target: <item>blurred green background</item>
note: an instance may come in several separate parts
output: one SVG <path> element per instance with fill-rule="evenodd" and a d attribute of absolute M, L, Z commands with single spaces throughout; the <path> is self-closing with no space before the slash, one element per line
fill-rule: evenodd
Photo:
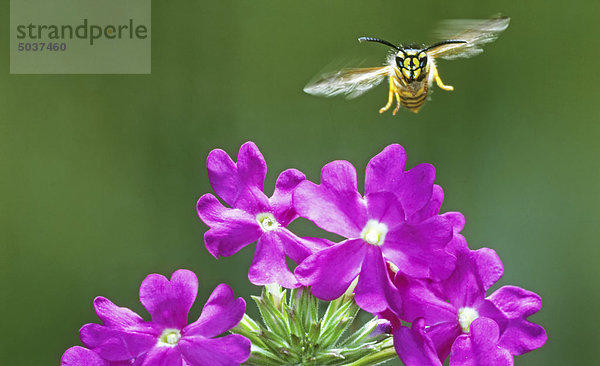
<path fill-rule="evenodd" d="M 152 12 L 152 75 L 9 75 L 8 2 L 2 3 L 4 37 L 0 37 L 0 184 L 0 305 L 1 321 L 0 363 L 8 365 L 56 365 L 64 349 L 79 344 L 77 331 L 82 324 L 96 321 L 91 300 L 101 294 L 146 316 L 137 295 L 140 282 L 149 272 L 169 275 L 178 268 L 192 269 L 200 279 L 199 299 L 190 316 L 197 317 L 201 305 L 217 283 L 225 282 L 247 300 L 261 290 L 249 284 L 246 275 L 254 248 L 253 244 L 233 257 L 216 260 L 205 250 L 202 238 L 206 228 L 196 216 L 195 205 L 198 196 L 210 191 L 204 163 L 210 149 L 223 148 L 235 157 L 242 142 L 255 140 L 268 162 L 267 192 L 271 192 L 277 173 L 291 166 L 300 169 L 317 182 L 322 165 L 337 158 L 352 161 L 362 178 L 367 161 L 389 143 L 400 143 L 408 150 L 409 167 L 426 161 L 437 166 L 437 182 L 445 189 L 444 211 L 460 210 L 466 217 L 465 235 L 471 247 L 492 246 L 506 265 L 502 284 L 514 284 L 538 292 L 544 300 L 543 310 L 531 318 L 545 327 L 550 337 L 545 347 L 516 359 L 517 365 L 577 365 L 594 363 L 600 336 L 593 325 L 600 323 L 598 281 L 600 272 L 599 177 L 600 99 L 598 2 L 498 1 L 411 2 L 407 1 L 254 1 L 218 1 L 154 2 Z M 304 85 L 330 64 L 379 65 L 387 51 L 384 46 L 357 43 L 357 36 L 370 35 L 396 42 L 429 42 L 436 21 L 448 18 L 484 18 L 500 12 L 513 18 L 510 27 L 479 57 L 438 62 L 441 78 L 456 91 L 447 93 L 434 86 L 435 93 L 417 116 L 403 109 L 397 116 L 376 113 L 388 96 L 384 85 L 355 100 L 317 98 L 301 92 Z M 312 230 L 308 225 L 297 226 L 306 233 Z"/>

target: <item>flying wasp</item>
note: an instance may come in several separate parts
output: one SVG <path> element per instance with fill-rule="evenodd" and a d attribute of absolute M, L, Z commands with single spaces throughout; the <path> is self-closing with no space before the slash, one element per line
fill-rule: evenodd
<path fill-rule="evenodd" d="M 455 90 L 452 86 L 444 84 L 441 79 L 435 62 L 437 58 L 448 59 L 472 57 L 482 52 L 480 45 L 494 41 L 498 34 L 508 27 L 510 18 L 506 17 L 497 17 L 486 20 L 450 20 L 443 22 L 438 35 L 443 40 L 427 47 L 404 46 L 398 46 L 382 39 L 369 37 L 360 37 L 358 42 L 374 42 L 383 44 L 392 48 L 393 52 L 389 55 L 384 66 L 369 68 L 355 68 L 345 69 L 332 73 L 325 74 L 315 81 L 310 83 L 304 88 L 305 92 L 313 95 L 329 97 L 344 94 L 349 99 L 357 97 L 379 84 L 388 76 L 389 82 L 389 91 L 387 104 L 378 111 L 382 114 L 391 108 L 395 97 L 397 104 L 393 112 L 394 116 L 402 105 L 416 114 L 426 101 L 434 81 L 442 89 L 448 91 Z"/>

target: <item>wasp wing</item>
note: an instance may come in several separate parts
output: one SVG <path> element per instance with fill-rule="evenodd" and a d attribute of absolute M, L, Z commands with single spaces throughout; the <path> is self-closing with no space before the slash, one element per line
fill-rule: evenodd
<path fill-rule="evenodd" d="M 391 70 L 390 66 L 382 66 L 384 67 L 366 68 L 359 68 L 343 69 L 339 71 L 325 74 L 316 80 L 305 86 L 304 91 L 309 94 L 328 97 L 345 94 L 347 99 L 356 98 L 377 85 L 380 84 L 383 79 L 390 74 Z"/>
<path fill-rule="evenodd" d="M 465 58 L 471 57 L 483 52 L 481 45 L 494 41 L 500 32 L 504 31 L 509 25 L 510 18 L 506 17 L 497 17 L 492 19 L 482 20 L 466 20 L 460 19 L 443 21 L 436 33 L 439 38 L 446 40 L 436 45 L 432 46 L 427 50 L 427 54 L 435 58 L 453 59 L 462 57 Z M 449 41 L 465 41 L 461 43 Z"/>

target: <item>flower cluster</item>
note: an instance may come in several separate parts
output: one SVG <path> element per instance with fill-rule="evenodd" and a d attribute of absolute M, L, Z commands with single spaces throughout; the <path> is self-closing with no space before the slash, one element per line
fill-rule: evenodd
<path fill-rule="evenodd" d="M 274 194 L 269 198 L 262 192 L 267 164 L 257 147 L 250 142 L 241 146 L 236 163 L 222 150 L 212 150 L 207 161 L 209 181 L 215 192 L 229 207 L 224 206 L 212 193 L 199 198 L 197 210 L 202 221 L 210 227 L 204 236 L 207 249 L 215 257 L 232 255 L 248 244 L 258 242 L 248 276 L 255 285 L 278 284 L 287 288 L 310 286 L 312 294 L 323 300 L 334 300 L 352 288 L 357 306 L 392 322 L 396 352 L 406 365 L 441 365 L 449 355 L 451 365 L 511 365 L 513 357 L 540 347 L 546 342 L 546 333 L 541 326 L 529 322 L 526 318 L 541 309 L 541 298 L 534 293 L 512 286 L 504 286 L 486 298 L 486 291 L 503 275 L 503 265 L 492 249 L 470 250 L 461 234 L 465 218 L 458 212 L 440 213 L 443 196 L 442 188 L 434 184 L 435 170 L 431 165 L 421 164 L 409 170 L 405 170 L 406 154 L 400 145 L 390 145 L 370 160 L 365 172 L 364 195 L 359 194 L 356 169 L 348 161 L 335 161 L 323 166 L 319 185 L 309 181 L 295 169 L 285 170 L 277 180 Z M 319 227 L 344 238 L 340 243 L 333 243 L 323 239 L 298 237 L 286 227 L 297 217 L 306 218 Z M 287 257 L 298 265 L 292 273 L 287 266 Z M 412 323 L 410 328 L 403 326 L 401 321 Z"/>
<path fill-rule="evenodd" d="M 263 318 L 264 326 L 244 314 L 246 305 L 225 283 L 217 286 L 207 301 L 198 320 L 188 325 L 187 316 L 198 292 L 198 279 L 191 271 L 177 270 L 169 279 L 157 274 L 147 275 L 140 288 L 139 299 L 153 319 L 146 321 L 129 309 L 117 306 L 104 297 L 96 297 L 93 305 L 102 324 L 86 324 L 79 331 L 83 345 L 70 348 L 62 355 L 61 366 L 152 366 L 156 365 L 183 366 L 238 365 L 324 364 L 360 366 L 380 363 L 398 356 L 408 366 L 442 366 L 449 357 L 449 366 L 501 366 L 514 364 L 514 357 L 541 347 L 547 340 L 545 329 L 527 319 L 542 307 L 538 294 L 513 286 L 504 286 L 487 296 L 487 291 L 503 276 L 503 266 L 495 251 L 487 248 L 471 250 L 461 232 L 465 222 L 463 215 L 457 212 L 440 213 L 444 195 L 440 186 L 434 184 L 435 168 L 423 163 L 406 171 L 406 153 L 400 145 L 390 145 L 370 160 L 366 168 L 363 194 L 359 193 L 356 169 L 348 161 L 333 161 L 322 168 L 319 185 L 310 181 L 298 170 L 289 169 L 279 175 L 273 195 L 269 197 L 263 192 L 267 166 L 261 153 L 251 141 L 241 146 L 236 163 L 222 150 L 211 151 L 207 163 L 209 181 L 217 196 L 205 193 L 197 203 L 197 214 L 209 228 L 204 237 L 206 248 L 214 257 L 231 256 L 254 241 L 258 244 L 247 276 L 253 284 L 266 286 L 262 296 L 254 298 Z M 325 239 L 296 236 L 287 226 L 298 217 L 311 221 L 318 227 L 343 238 L 338 244 Z M 343 335 L 353 322 L 360 308 L 376 317 L 343 340 Z M 322 315 L 318 299 L 330 302 Z M 288 268 L 288 258 L 297 264 L 293 271 Z M 291 289 L 289 296 L 279 286 Z"/>
<path fill-rule="evenodd" d="M 141 303 L 152 316 L 152 321 L 144 321 L 140 316 L 129 309 L 117 306 L 104 297 L 97 297 L 94 301 L 94 307 L 98 316 L 103 324 L 86 324 L 80 330 L 80 338 L 86 348 L 76 346 L 69 349 L 62 355 L 61 366 L 85 366 L 166 365 L 179 366 L 238 365 L 247 360 L 250 354 L 250 340 L 240 335 L 232 334 L 221 337 L 216 337 L 236 326 L 241 320 L 245 311 L 245 301 L 241 298 L 235 298 L 229 286 L 222 284 L 216 287 L 206 303 L 199 318 L 191 324 L 187 324 L 188 313 L 197 296 L 198 282 L 196 275 L 187 270 L 177 270 L 169 280 L 162 275 L 152 274 L 146 277 L 142 283 L 139 294 Z"/>

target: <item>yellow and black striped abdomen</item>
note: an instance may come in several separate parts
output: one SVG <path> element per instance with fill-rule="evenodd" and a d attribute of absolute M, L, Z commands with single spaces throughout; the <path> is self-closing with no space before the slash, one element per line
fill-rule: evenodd
<path fill-rule="evenodd" d="M 396 88 L 395 92 L 401 105 L 415 113 L 417 113 L 427 99 L 429 86 L 427 81 L 426 74 L 424 76 L 421 80 L 410 81 L 403 77 L 402 73 L 395 69 L 395 75 L 391 76 L 394 80 L 393 81 Z"/>
<path fill-rule="evenodd" d="M 417 113 L 426 100 L 428 95 L 428 91 L 427 84 L 422 83 L 421 87 L 416 90 L 412 90 L 412 88 L 400 89 L 399 92 L 400 102 L 402 106 L 410 110 L 415 113 Z"/>

